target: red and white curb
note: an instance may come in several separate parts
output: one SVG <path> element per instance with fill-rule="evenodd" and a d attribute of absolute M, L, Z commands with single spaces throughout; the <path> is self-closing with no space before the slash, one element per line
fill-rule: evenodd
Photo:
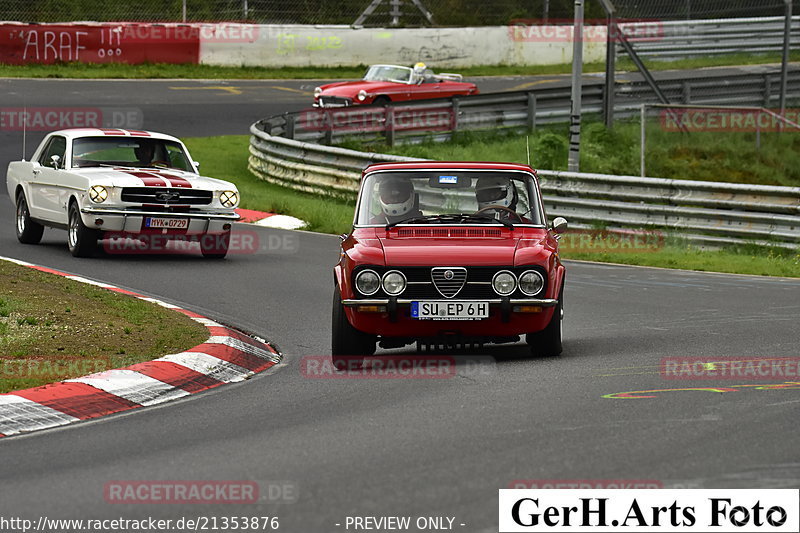
<path fill-rule="evenodd" d="M 281 353 L 265 340 L 249 336 L 202 316 L 174 305 L 111 285 L 18 260 L 0 256 L 0 260 L 8 261 L 43 272 L 59 275 L 77 281 L 152 302 L 185 315 L 202 324 L 209 330 L 210 338 L 204 343 L 183 352 L 136 364 L 124 368 L 105 371 L 34 388 L 0 394 L 0 437 L 54 427 L 146 406 L 155 405 L 229 383 L 241 381 L 281 363 Z"/>
<path fill-rule="evenodd" d="M 295 217 L 239 208 L 235 211 L 242 216 L 240 222 L 249 223 L 264 227 L 269 227 L 279 229 L 287 229 L 292 230 L 301 229 L 307 226 L 307 222 Z"/>

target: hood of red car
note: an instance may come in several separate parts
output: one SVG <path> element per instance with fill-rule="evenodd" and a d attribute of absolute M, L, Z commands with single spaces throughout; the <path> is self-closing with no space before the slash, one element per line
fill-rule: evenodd
<path fill-rule="evenodd" d="M 386 265 L 396 266 L 459 265 L 470 266 L 515 265 L 518 259 L 517 250 L 521 243 L 528 249 L 539 244 L 542 238 L 522 239 L 505 235 L 510 232 L 503 230 L 503 237 L 495 238 L 478 237 L 408 238 L 393 235 L 378 237 L 383 249 Z"/>
<path fill-rule="evenodd" d="M 351 81 L 334 83 L 321 86 L 323 95 L 330 96 L 355 97 L 362 89 L 369 93 L 383 90 L 400 88 L 406 85 L 393 82 L 380 82 L 359 80 L 357 81 Z"/>

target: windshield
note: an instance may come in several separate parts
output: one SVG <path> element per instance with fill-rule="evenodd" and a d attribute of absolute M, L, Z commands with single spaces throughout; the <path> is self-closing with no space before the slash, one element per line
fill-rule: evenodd
<path fill-rule="evenodd" d="M 382 225 L 403 223 L 416 224 L 476 224 L 499 223 L 506 225 L 525 224 L 543 225 L 543 220 L 535 180 L 529 172 L 513 171 L 452 170 L 441 169 L 417 171 L 383 171 L 371 173 L 364 178 L 357 210 L 356 225 Z"/>
<path fill-rule="evenodd" d="M 368 70 L 363 79 L 366 81 L 387 81 L 403 83 L 409 83 L 411 79 L 412 69 L 407 67 L 384 65 L 373 65 Z"/>
<path fill-rule="evenodd" d="M 83 137 L 74 140 L 72 147 L 72 167 L 89 167 L 106 165 L 131 167 L 172 168 L 194 172 L 187 155 L 180 144 L 174 141 L 149 138 L 111 137 Z"/>

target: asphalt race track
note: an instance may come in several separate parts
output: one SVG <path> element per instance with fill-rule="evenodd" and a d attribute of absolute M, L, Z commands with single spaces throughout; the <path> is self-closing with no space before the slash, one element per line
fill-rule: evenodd
<path fill-rule="evenodd" d="M 523 347 L 485 348 L 479 354 L 497 361 L 475 373 L 464 362 L 457 376 L 449 379 L 309 379 L 300 373 L 301 358 L 329 353 L 332 266 L 339 256 L 337 237 L 239 226 L 238 231 L 254 231 L 264 247 L 258 254 L 233 254 L 221 263 L 191 256 L 100 255 L 87 261 L 70 257 L 64 231 L 47 229 L 41 246 L 19 245 L 13 233 L 13 209 L 4 188 L 0 200 L 0 254 L 79 274 L 157 296 L 269 338 L 285 351 L 285 365 L 276 372 L 161 406 L 23 436 L 0 439 L 0 516 L 29 518 L 164 518 L 212 516 L 278 516 L 282 532 L 343 532 L 346 516 L 454 516 L 453 529 L 466 532 L 497 532 L 497 491 L 517 480 L 648 480 L 666 487 L 711 488 L 800 488 L 800 385 L 764 390 L 761 381 L 670 381 L 660 376 L 659 365 L 664 357 L 797 357 L 800 280 L 771 279 L 568 262 L 563 356 L 556 359 L 527 359 Z M 5 106 L 105 106 L 140 108 L 146 128 L 187 136 L 246 134 L 250 123 L 264 116 L 299 109 L 309 100 L 312 82 L 230 81 L 127 81 L 0 80 Z M 176 505 L 109 504 L 104 497 L 105 484 L 127 480 L 255 480 L 263 486 L 278 483 L 295 491 L 285 501 L 243 505 Z M 0 131 L 0 168 L 20 156 L 21 133 Z M 721 388 L 729 391 L 690 390 L 649 393 L 650 398 L 603 398 L 608 394 L 661 389 Z M 28 136 L 28 157 L 43 134 Z"/>

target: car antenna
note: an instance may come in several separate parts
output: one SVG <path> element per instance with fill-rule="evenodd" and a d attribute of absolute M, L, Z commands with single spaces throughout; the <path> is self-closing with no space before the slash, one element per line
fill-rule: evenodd
<path fill-rule="evenodd" d="M 529 140 L 529 136 L 526 135 L 526 143 L 527 161 L 527 165 L 530 166 L 531 164 L 530 151 Z"/>

